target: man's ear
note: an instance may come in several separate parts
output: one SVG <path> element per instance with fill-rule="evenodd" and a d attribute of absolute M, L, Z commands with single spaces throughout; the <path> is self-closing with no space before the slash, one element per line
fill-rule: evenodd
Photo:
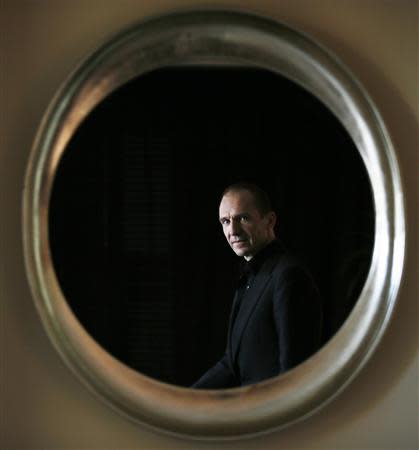
<path fill-rule="evenodd" d="M 275 227 L 277 221 L 277 217 L 275 212 L 272 211 L 268 213 L 268 222 L 272 229 Z"/>

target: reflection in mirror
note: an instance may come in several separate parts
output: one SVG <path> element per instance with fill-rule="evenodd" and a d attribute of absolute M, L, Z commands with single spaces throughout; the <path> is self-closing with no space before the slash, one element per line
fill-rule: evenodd
<path fill-rule="evenodd" d="M 345 321 L 361 291 L 370 265 L 374 236 L 374 207 L 368 176 L 358 150 L 337 118 L 316 98 L 290 80 L 265 70 L 251 68 L 203 67 L 163 68 L 142 76 L 116 90 L 96 107 L 74 134 L 63 155 L 56 173 L 49 207 L 49 231 L 51 252 L 58 280 L 70 307 L 90 335 L 116 358 L 142 373 L 171 384 L 189 386 L 221 357 L 225 350 L 229 316 L 240 262 L 226 242 L 218 221 L 218 207 L 221 193 L 228 184 L 241 180 L 254 181 L 270 194 L 278 217 L 276 233 L 281 242 L 307 264 L 317 283 L 323 303 L 324 317 L 323 343 L 327 342 Z"/>

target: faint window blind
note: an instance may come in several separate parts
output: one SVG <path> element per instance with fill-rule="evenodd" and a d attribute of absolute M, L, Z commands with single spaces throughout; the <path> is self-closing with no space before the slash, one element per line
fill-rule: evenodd
<path fill-rule="evenodd" d="M 122 197 L 121 216 L 122 239 L 121 244 L 123 266 L 122 287 L 127 320 L 126 337 L 126 356 L 132 367 L 147 375 L 167 381 L 174 377 L 174 314 L 172 278 L 170 267 L 171 256 L 170 239 L 170 160 L 169 147 L 167 138 L 126 136 L 122 160 L 121 193 Z"/>

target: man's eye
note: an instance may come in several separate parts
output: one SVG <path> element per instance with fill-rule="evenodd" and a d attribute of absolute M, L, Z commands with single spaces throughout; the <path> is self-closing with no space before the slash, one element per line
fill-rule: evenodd
<path fill-rule="evenodd" d="M 224 225 L 228 224 L 229 221 L 226 219 L 222 219 L 221 222 L 222 225 Z"/>
<path fill-rule="evenodd" d="M 240 220 L 242 221 L 240 222 L 246 222 L 250 219 L 249 218 L 248 216 L 241 216 Z"/>

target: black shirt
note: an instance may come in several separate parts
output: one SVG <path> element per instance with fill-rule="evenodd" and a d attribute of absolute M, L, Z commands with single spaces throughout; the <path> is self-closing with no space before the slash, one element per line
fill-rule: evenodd
<path fill-rule="evenodd" d="M 243 260 L 242 264 L 240 268 L 240 273 L 237 288 L 237 299 L 233 309 L 232 323 L 234 324 L 236 318 L 243 301 L 245 301 L 246 293 L 252 284 L 258 272 L 266 260 L 276 253 L 284 250 L 278 240 L 275 239 L 261 250 L 249 261 Z"/>
<path fill-rule="evenodd" d="M 238 304 L 240 304 L 245 294 L 246 290 L 248 290 L 259 270 L 262 267 L 263 263 L 275 253 L 282 251 L 284 250 L 278 240 L 275 239 L 266 246 L 261 250 L 249 261 L 244 260 L 240 269 L 240 274 L 237 288 L 238 292 Z"/>

